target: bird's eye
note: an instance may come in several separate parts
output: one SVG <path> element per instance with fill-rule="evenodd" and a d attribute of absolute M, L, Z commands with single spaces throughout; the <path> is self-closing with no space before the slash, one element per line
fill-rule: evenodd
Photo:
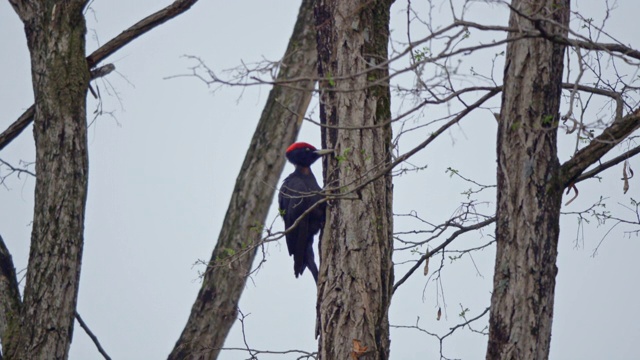
<path fill-rule="evenodd" d="M 306 151 L 310 151 L 310 149 L 309 148 L 305 148 Z"/>

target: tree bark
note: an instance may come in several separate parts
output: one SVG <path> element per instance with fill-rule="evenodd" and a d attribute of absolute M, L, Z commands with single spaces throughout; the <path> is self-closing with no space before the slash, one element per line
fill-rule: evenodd
<path fill-rule="evenodd" d="M 513 41 L 507 46 L 503 97 L 498 132 L 497 155 L 498 159 L 496 229 L 497 250 L 492 298 L 487 359 L 548 359 L 553 314 L 559 222 L 563 185 L 556 180 L 560 170 L 557 154 L 557 130 L 565 45 L 538 38 Z M 569 22 L 570 0 L 513 0 L 509 24 L 511 28 L 528 29 L 542 26 L 547 33 L 566 36 Z M 518 31 L 507 35 L 511 38 L 519 36 Z"/>
<path fill-rule="evenodd" d="M 296 139 L 315 86 L 316 66 L 315 32 L 313 26 L 313 0 L 304 0 L 278 75 L 278 80 L 305 79 L 291 84 L 277 85 L 271 90 L 236 183 L 217 243 L 205 274 L 202 286 L 192 308 L 187 324 L 168 359 L 216 359 L 232 325 L 236 320 L 238 304 L 256 254 L 256 247 L 261 239 L 263 226 L 274 196 L 274 189 L 285 165 L 284 151 Z"/>
<path fill-rule="evenodd" d="M 321 97 L 320 115 L 322 123 L 332 127 L 323 129 L 323 147 L 336 149 L 336 157 L 324 161 L 325 184 L 335 196 L 345 195 L 352 197 L 330 201 L 320 247 L 320 273 L 318 285 L 318 313 L 319 355 L 321 359 L 387 359 L 389 355 L 389 332 L 388 311 L 393 287 L 392 244 L 392 186 L 390 172 L 376 179 L 355 193 L 349 194 L 350 190 L 370 177 L 379 169 L 389 165 L 391 161 L 391 126 L 387 122 L 390 118 L 390 93 L 388 84 L 387 51 L 389 32 L 389 12 L 392 1 L 336 0 L 319 0 L 316 5 L 315 12 L 318 35 L 318 51 Z"/>
<path fill-rule="evenodd" d="M 22 303 L 15 270 L 12 258 L 4 242 L 2 236 L 0 236 L 0 294 L 2 294 L 0 297 L 0 343 L 5 345 L 5 353 L 6 351 L 6 344 L 8 344 L 12 335 L 8 330 L 16 331 L 20 327 L 14 324 L 19 318 L 21 311 L 21 307 Z M 0 359 L 2 359 L 1 351 L 0 353 Z"/>
<path fill-rule="evenodd" d="M 72 337 L 83 244 L 84 219 L 88 174 L 88 160 L 86 130 L 86 94 L 89 78 L 89 72 L 85 58 L 85 20 L 82 12 L 87 1 L 73 0 L 61 2 L 52 0 L 30 1 L 11 0 L 11 3 L 25 25 L 28 46 L 31 56 L 32 77 L 35 101 L 34 134 L 36 145 L 36 170 L 35 203 L 30 252 L 22 311 L 17 329 L 8 329 L 13 334 L 5 345 L 5 357 L 11 359 L 67 359 Z"/>

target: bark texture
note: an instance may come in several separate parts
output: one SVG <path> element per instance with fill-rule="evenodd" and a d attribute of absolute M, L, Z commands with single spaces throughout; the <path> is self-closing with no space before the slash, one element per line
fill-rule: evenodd
<path fill-rule="evenodd" d="M 0 324 L 0 344 L 8 344 L 11 334 L 8 329 L 15 331 L 17 328 L 14 322 L 19 321 L 19 317 L 21 312 L 21 299 L 15 269 L 11 256 L 4 242 L 2 236 L 0 236 Z M 0 353 L 0 359 L 2 359 L 1 351 Z"/>
<path fill-rule="evenodd" d="M 350 191 L 391 162 L 391 127 L 383 124 L 390 119 L 390 94 L 388 84 L 387 51 L 389 32 L 389 11 L 392 1 L 334 0 L 319 0 L 315 10 L 318 41 L 319 72 L 321 77 L 321 122 L 334 128 L 323 128 L 323 147 L 336 149 L 336 157 L 325 162 L 325 184 L 335 196 L 343 195 L 351 197 L 330 201 L 323 235 L 320 245 L 320 272 L 318 286 L 318 313 L 319 355 L 321 359 L 387 359 L 389 355 L 389 329 L 388 314 L 393 284 L 392 249 L 392 188 L 391 177 L 388 173 L 355 192 Z"/>
<path fill-rule="evenodd" d="M 487 359 L 548 359 L 553 313 L 559 222 L 563 185 L 556 181 L 560 168 L 557 153 L 557 130 L 565 45 L 538 38 L 513 41 L 507 47 L 502 105 L 498 133 L 497 155 L 498 159 L 497 182 L 498 186 L 496 235 L 497 249 L 491 311 Z M 570 10 L 570 0 L 513 0 L 509 27 L 524 29 L 543 27 L 547 33 L 566 36 Z M 548 19 L 562 26 L 551 25 Z M 515 31 L 509 37 L 520 35 Z"/>
<path fill-rule="evenodd" d="M 315 85 L 317 55 L 315 47 L 315 34 L 313 26 L 313 0 L 304 0 L 278 75 L 280 81 L 301 78 L 306 80 L 275 86 L 271 91 L 237 179 L 227 213 L 200 290 L 187 323 L 168 359 L 216 359 L 227 335 L 237 317 L 237 306 L 256 254 L 256 247 L 262 236 L 262 228 L 272 202 L 276 185 L 284 167 L 285 161 L 284 153 L 288 146 L 295 141 Z"/>
<path fill-rule="evenodd" d="M 22 311 L 17 328 L 9 329 L 11 336 L 3 346 L 7 359 L 66 359 L 71 342 L 78 289 L 83 243 L 84 218 L 88 175 L 88 161 L 86 131 L 86 95 L 90 73 L 85 58 L 85 22 L 83 11 L 86 1 L 24 1 L 12 0 L 11 3 L 23 22 L 30 54 L 35 103 L 34 134 L 36 145 L 36 170 L 35 203 L 30 252 Z"/>

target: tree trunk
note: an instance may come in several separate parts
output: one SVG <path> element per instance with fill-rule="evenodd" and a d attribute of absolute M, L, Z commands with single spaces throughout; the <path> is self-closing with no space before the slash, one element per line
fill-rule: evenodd
<path fill-rule="evenodd" d="M 320 273 L 318 285 L 318 312 L 319 354 L 321 359 L 387 359 L 389 355 L 389 332 L 388 311 L 393 287 L 392 244 L 392 186 L 390 173 L 385 174 L 355 192 L 351 192 L 358 184 L 370 179 L 380 168 L 389 164 L 391 159 L 390 94 L 388 84 L 387 51 L 389 32 L 389 12 L 392 1 L 336 0 L 319 0 L 315 12 L 318 35 L 319 72 L 321 77 L 321 103 L 320 114 L 323 124 L 340 128 L 323 128 L 323 147 L 336 149 L 336 158 L 325 161 L 325 183 L 334 196 L 344 195 L 351 197 L 330 201 L 320 248 Z"/>
<path fill-rule="evenodd" d="M 5 344 L 5 357 L 12 359 L 66 359 L 71 342 L 78 289 L 83 243 L 84 218 L 88 175 L 88 160 L 86 130 L 86 93 L 90 76 L 85 58 L 85 22 L 83 11 L 86 1 L 27 1 L 11 0 L 12 5 L 24 23 L 30 55 L 35 102 L 34 135 L 36 146 L 36 170 L 35 203 L 30 252 L 22 310 L 19 327 Z"/>
<path fill-rule="evenodd" d="M 315 32 L 313 26 L 313 0 L 304 0 L 278 75 L 280 81 L 301 78 L 307 80 L 276 86 L 271 90 L 236 183 L 218 240 L 203 280 L 202 287 L 193 306 L 187 323 L 168 359 L 216 359 L 232 325 L 236 320 L 238 304 L 256 254 L 256 247 L 261 239 L 263 226 L 273 199 L 275 187 L 285 165 L 284 151 L 296 139 L 315 86 L 316 66 Z"/>
<path fill-rule="evenodd" d="M 0 327 L 0 344 L 5 344 L 5 351 L 12 335 L 8 330 L 16 331 L 20 326 L 15 324 L 19 319 L 22 305 L 19 288 L 13 261 L 8 249 L 5 244 L 1 235 L 0 238 Z M 0 353 L 0 359 L 2 359 L 1 351 Z"/>
<path fill-rule="evenodd" d="M 563 185 L 556 181 L 560 168 L 557 153 L 557 128 L 565 46 L 539 38 L 516 40 L 507 45 L 503 95 L 498 134 L 497 155 L 498 159 L 497 182 L 498 186 L 496 235 L 497 249 L 491 311 L 487 359 L 548 359 L 553 313 L 559 222 Z M 570 0 L 513 0 L 509 24 L 511 28 L 532 29 L 538 26 L 550 34 L 567 35 L 570 10 Z M 509 40 L 521 36 L 517 31 L 508 34 Z M 546 21 L 550 19 L 561 26 L 551 24 Z M 518 14 L 525 14 L 529 19 Z"/>

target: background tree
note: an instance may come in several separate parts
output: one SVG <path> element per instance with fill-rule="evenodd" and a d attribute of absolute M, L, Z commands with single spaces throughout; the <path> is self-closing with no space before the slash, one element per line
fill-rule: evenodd
<path fill-rule="evenodd" d="M 511 6 L 510 31 L 508 38 L 512 40 L 507 46 L 502 106 L 499 118 L 498 143 L 498 188 L 496 237 L 497 249 L 492 299 L 487 359 L 543 359 L 549 357 L 553 312 L 560 216 L 562 193 L 566 187 L 577 192 L 574 184 L 585 169 L 598 161 L 606 153 L 640 126 L 640 119 L 634 112 L 627 117 L 618 117 L 597 137 L 588 140 L 588 144 L 561 166 L 558 160 L 557 135 L 560 120 L 559 105 L 561 97 L 563 62 L 569 29 L 570 1 L 512 1 Z M 523 39 L 524 32 L 535 30 L 541 35 L 538 39 Z"/>
<path fill-rule="evenodd" d="M 522 32 L 509 32 L 506 52 L 504 84 L 498 131 L 498 146 L 496 230 L 496 264 L 494 274 L 487 359 L 546 359 L 549 355 L 554 296 L 561 201 L 564 187 L 553 181 L 559 174 L 557 138 L 565 46 L 545 39 L 522 39 Z M 511 28 L 533 29 L 535 21 L 547 34 L 567 37 L 571 1 L 516 1 L 511 2 L 512 14 L 508 23 Z M 532 15 L 536 20 L 529 20 Z"/>
<path fill-rule="evenodd" d="M 315 86 L 316 63 L 315 34 L 313 30 L 313 1 L 306 0 L 301 3 L 299 15 L 276 79 L 281 85 L 276 84 L 270 93 L 238 177 L 216 245 L 204 275 L 202 286 L 194 303 L 187 323 L 168 359 L 216 359 L 232 326 L 236 321 L 238 313 L 238 303 L 252 269 L 268 213 L 273 202 L 274 190 L 285 164 L 284 152 L 291 143 L 295 142 Z"/>
<path fill-rule="evenodd" d="M 72 1 L 61 3 L 50 1 L 10 1 L 23 22 L 31 57 L 32 78 L 35 99 L 34 136 L 36 143 L 36 170 L 35 205 L 31 243 L 31 250 L 23 301 L 18 319 L 14 318 L 5 331 L 3 342 L 6 358 L 31 359 L 66 358 L 70 347 L 78 289 L 82 254 L 85 208 L 88 178 L 88 160 L 86 130 L 86 94 L 90 75 L 85 61 L 85 24 L 82 12 L 87 1 Z"/>
<path fill-rule="evenodd" d="M 21 300 L 12 258 L 1 237 L 0 242 L 3 291 L 0 309 L 0 336 L 5 357 L 11 359 L 64 359 L 68 357 L 73 332 L 84 239 L 84 226 L 88 179 L 88 164 L 86 95 L 91 75 L 89 70 L 106 57 L 141 34 L 188 9 L 196 1 L 177 1 L 171 6 L 145 19 L 86 58 L 85 47 L 86 28 L 84 14 L 87 1 L 70 1 L 63 4 L 52 1 L 31 1 L 11 0 L 11 4 L 23 23 L 31 58 L 31 70 L 35 104 L 0 136 L 2 148 L 14 139 L 33 120 L 36 155 L 36 173 L 35 200 L 30 253 L 23 296 Z M 110 66 L 94 72 L 93 77 L 102 76 L 114 69 Z"/>

